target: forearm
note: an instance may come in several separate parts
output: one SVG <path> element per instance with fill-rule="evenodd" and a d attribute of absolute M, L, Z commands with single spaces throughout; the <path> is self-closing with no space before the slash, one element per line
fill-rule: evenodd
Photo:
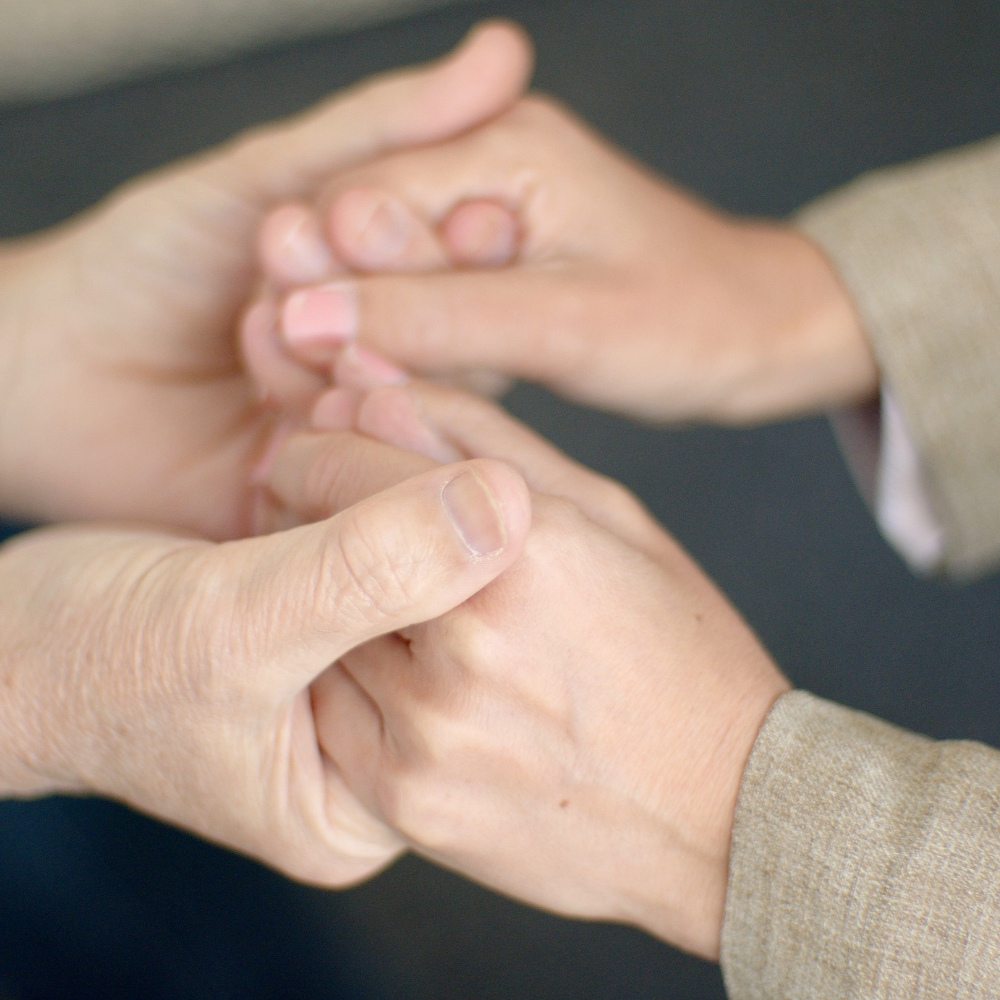
<path fill-rule="evenodd" d="M 796 691 L 779 701 L 760 732 L 743 780 L 734 831 L 722 955 L 723 968 L 733 1000 L 767 997 L 771 1000 L 839 997 L 869 1000 L 904 996 L 916 999 L 994 996 L 1000 988 L 1000 790 L 1000 753 L 975 743 L 936 742 Z"/>

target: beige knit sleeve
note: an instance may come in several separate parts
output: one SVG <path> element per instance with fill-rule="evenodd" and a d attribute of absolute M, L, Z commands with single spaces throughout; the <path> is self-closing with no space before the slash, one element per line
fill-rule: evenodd
<path fill-rule="evenodd" d="M 945 569 L 961 576 L 1000 564 L 1000 139 L 996 139 L 870 175 L 808 206 L 797 216 L 796 225 L 824 249 L 854 299 L 887 384 L 897 402 L 920 457 L 931 508 L 943 532 Z"/>
<path fill-rule="evenodd" d="M 293 40 L 324 31 L 347 29 L 428 7 L 441 6 L 450 0 L 0 0 L 0 101 L 20 101 L 55 96 L 157 70 L 180 67 L 215 60 L 260 45 Z"/>
<path fill-rule="evenodd" d="M 792 692 L 778 701 L 761 730 L 744 775 L 734 829 L 722 953 L 723 970 L 732 1000 L 916 1000 L 1000 997 L 1000 753 L 977 743 L 933 742 L 866 715 L 821 700 L 805 692 Z"/>

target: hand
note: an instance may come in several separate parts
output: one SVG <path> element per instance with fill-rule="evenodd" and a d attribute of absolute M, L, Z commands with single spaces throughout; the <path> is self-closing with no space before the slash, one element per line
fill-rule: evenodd
<path fill-rule="evenodd" d="M 267 210 L 289 199 L 310 198 L 331 173 L 394 149 L 449 137 L 499 112 L 516 98 L 529 72 L 530 52 L 523 35 L 508 25 L 481 27 L 455 55 L 431 67 L 393 74 L 354 89 L 298 119 L 257 130 L 220 149 L 127 186 L 97 210 L 53 232 L 6 249 L 0 268 L 0 510 L 29 519 L 126 518 L 168 523 L 219 539 L 245 535 L 250 529 L 251 470 L 273 421 L 241 367 L 236 342 L 239 317 L 257 282 L 255 237 Z M 303 233 L 293 234 L 288 252 L 321 275 L 329 255 Z"/>
<path fill-rule="evenodd" d="M 533 526 L 522 557 L 488 587 L 438 620 L 355 649 L 316 682 L 312 696 L 320 742 L 361 802 L 423 854 L 517 898 L 567 915 L 629 922 L 707 958 L 718 958 L 731 830 L 741 776 L 759 727 L 788 684 L 728 602 L 624 489 L 584 470 L 486 402 L 442 388 L 415 384 L 376 389 L 350 410 L 342 394 L 316 408 L 382 439 L 368 441 L 343 431 L 292 437 L 278 457 L 271 480 L 278 499 L 306 518 L 353 502 L 366 490 L 366 469 L 380 488 L 393 472 L 393 445 L 418 448 L 426 457 L 396 453 L 396 474 L 407 475 L 438 457 L 464 453 L 496 456 L 520 469 L 533 489 Z"/>
<path fill-rule="evenodd" d="M 28 534 L 0 550 L 0 693 L 0 796 L 87 792 L 110 796 L 267 862 L 295 877 L 325 885 L 343 885 L 369 875 L 389 862 L 406 845 L 359 804 L 317 742 L 308 685 L 352 646 L 449 611 L 504 570 L 516 558 L 528 529 L 530 510 L 523 482 L 501 463 L 478 462 L 427 473 L 349 509 L 331 520 L 266 538 L 221 544 L 111 528 L 61 528 Z"/>
<path fill-rule="evenodd" d="M 612 148 L 550 100 L 530 96 L 494 122 L 442 145 L 394 155 L 335 177 L 320 200 L 312 226 L 322 225 L 339 258 L 359 275 L 290 294 L 283 305 L 283 330 L 288 348 L 307 364 L 322 362 L 331 348 L 353 337 L 411 370 L 437 374 L 478 368 L 540 381 L 571 398 L 656 421 L 698 418 L 726 422 L 756 421 L 863 400 L 875 392 L 878 372 L 851 303 L 821 251 L 788 225 L 728 217 L 659 179 Z M 272 248 L 291 217 L 279 214 L 271 219 L 262 239 L 271 272 L 279 271 Z"/>

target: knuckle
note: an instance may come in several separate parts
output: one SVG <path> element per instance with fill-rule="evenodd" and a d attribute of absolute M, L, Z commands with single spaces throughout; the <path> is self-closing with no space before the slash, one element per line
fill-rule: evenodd
<path fill-rule="evenodd" d="M 489 610 L 490 594 L 475 597 L 468 604 L 440 620 L 434 631 L 434 641 L 436 645 L 448 651 L 448 658 L 461 674 L 474 678 L 481 678 L 491 675 L 503 667 L 505 647 L 503 639 L 504 631 L 489 620 Z M 456 689 L 451 694 L 453 709 L 464 705 L 464 693 Z M 501 602 L 505 611 L 507 602 Z"/>
<path fill-rule="evenodd" d="M 370 624 L 398 617 L 417 597 L 415 581 L 418 560 L 416 554 L 406 548 L 394 533 L 382 533 L 366 525 L 362 518 L 354 517 L 342 525 L 321 560 L 322 579 L 332 592 L 328 595 L 340 612 L 352 619 Z"/>
<path fill-rule="evenodd" d="M 554 495 L 542 495 L 535 498 L 534 509 L 534 529 L 528 540 L 528 552 L 542 564 L 551 557 L 553 546 L 558 546 L 559 539 L 582 528 L 589 521 L 577 503 L 568 498 Z"/>
<path fill-rule="evenodd" d="M 647 514 L 645 508 L 632 491 L 617 481 L 607 476 L 600 474 L 594 474 L 594 487 L 596 498 L 596 509 L 605 510 L 622 518 L 632 518 Z"/>

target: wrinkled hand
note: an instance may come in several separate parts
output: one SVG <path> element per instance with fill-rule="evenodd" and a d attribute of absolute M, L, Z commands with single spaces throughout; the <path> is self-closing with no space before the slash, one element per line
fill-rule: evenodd
<path fill-rule="evenodd" d="M 406 844 L 362 807 L 317 742 L 309 685 L 333 662 L 359 643 L 447 612 L 502 572 L 519 553 L 531 519 L 527 491 L 518 476 L 501 463 L 485 461 L 432 471 L 354 506 L 328 521 L 260 539 L 217 544 L 115 528 L 61 528 L 28 534 L 0 549 L 0 691 L 0 796 L 76 792 L 107 795 L 267 862 L 294 877 L 325 885 L 342 885 L 365 877 L 387 864 Z"/>
<path fill-rule="evenodd" d="M 480 369 L 537 380 L 574 399 L 656 421 L 697 418 L 725 422 L 756 421 L 866 399 L 878 385 L 874 362 L 849 299 L 821 252 L 790 226 L 732 218 L 665 183 L 605 143 L 551 100 L 532 96 L 486 126 L 440 145 L 394 155 L 334 177 L 312 213 L 284 208 L 267 219 L 262 236 L 263 258 L 271 275 L 309 280 L 283 262 L 281 247 L 289 227 L 324 233 L 338 260 L 356 273 L 292 291 L 280 303 L 286 346 L 307 366 L 322 366 L 335 348 L 353 338 L 409 369 L 437 375 Z M 294 379 L 278 380 L 272 372 L 268 383 L 277 395 L 293 395 Z"/>
<path fill-rule="evenodd" d="M 125 187 L 93 212 L 53 232 L 6 249 L 0 267 L 0 511 L 32 519 L 127 518 L 173 524 L 219 539 L 246 534 L 250 529 L 251 470 L 271 423 L 240 363 L 237 346 L 238 319 L 258 280 L 255 240 L 265 212 L 288 199 L 311 198 L 332 173 L 394 149 L 446 138 L 498 113 L 516 98 L 529 72 L 530 50 L 518 30 L 497 24 L 482 28 L 453 56 L 427 68 L 392 74 L 354 89 L 297 119 L 259 129 L 225 146 Z"/>
<path fill-rule="evenodd" d="M 521 558 L 489 586 L 440 619 L 355 649 L 317 681 L 312 692 L 319 739 L 352 791 L 368 809 L 428 857 L 520 899 L 567 915 L 630 922 L 707 958 L 718 957 L 732 823 L 742 772 L 761 722 L 788 685 L 733 608 L 625 489 L 581 468 L 489 403 L 448 389 L 412 383 L 351 395 L 338 388 L 316 406 L 317 421 L 341 430 L 290 437 L 271 472 L 274 495 L 291 513 L 308 519 L 353 503 L 368 490 L 461 455 L 490 455 L 518 468 L 533 489 L 533 526 Z M 341 429 L 352 424 L 370 438 Z"/>

